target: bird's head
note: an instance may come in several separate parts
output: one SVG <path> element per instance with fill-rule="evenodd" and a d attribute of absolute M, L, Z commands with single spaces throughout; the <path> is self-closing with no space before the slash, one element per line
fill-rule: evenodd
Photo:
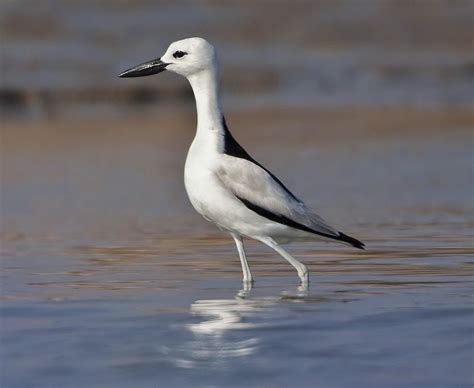
<path fill-rule="evenodd" d="M 214 47 L 203 38 L 194 37 L 177 41 L 170 44 L 164 55 L 159 58 L 146 62 L 131 68 L 121 73 L 118 77 L 138 77 L 152 75 L 167 70 L 171 71 L 186 77 L 189 77 L 205 70 L 217 71 L 217 56 Z"/>

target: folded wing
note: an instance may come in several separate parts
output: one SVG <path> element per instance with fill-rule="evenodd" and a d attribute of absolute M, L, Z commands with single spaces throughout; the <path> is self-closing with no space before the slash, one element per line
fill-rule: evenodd
<path fill-rule="evenodd" d="M 252 160 L 238 158 L 223 154 L 223 162 L 217 172 L 217 176 L 222 182 L 246 207 L 269 220 L 311 233 L 350 244 L 363 250 L 363 243 L 338 231 L 313 212 L 301 201 L 294 195 L 272 174 L 260 165 Z"/>

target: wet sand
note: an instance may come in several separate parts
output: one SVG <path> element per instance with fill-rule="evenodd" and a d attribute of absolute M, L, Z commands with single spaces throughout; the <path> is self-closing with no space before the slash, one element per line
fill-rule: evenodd
<path fill-rule="evenodd" d="M 400 208 L 428 209 L 436 206 L 450 213 L 471 205 L 468 160 L 470 152 L 472 112 L 469 108 L 424 109 L 382 108 L 302 109 L 276 106 L 251 110 L 233 110 L 228 112 L 227 121 L 235 135 L 258 160 L 279 175 L 295 192 L 317 208 L 323 207 L 322 215 L 346 225 L 348 213 L 353 221 L 360 217 L 372 217 L 366 212 L 372 205 L 365 197 L 369 195 L 380 204 L 369 213 L 383 216 L 385 205 L 393 212 L 400 214 Z M 156 217 L 167 218 L 191 217 L 194 224 L 201 225 L 199 217 L 194 217 L 184 192 L 182 177 L 185 155 L 194 135 L 195 119 L 194 107 L 189 104 L 172 108 L 162 107 L 152 114 L 146 113 L 112 119 L 5 121 L 2 130 L 2 217 L 5 233 L 39 230 L 85 232 L 84 226 L 102 231 L 152 223 L 152 229 L 173 228 L 179 222 L 155 222 Z M 437 158 L 436 151 L 446 155 L 446 162 Z M 418 187 L 417 173 L 427 187 Z"/>

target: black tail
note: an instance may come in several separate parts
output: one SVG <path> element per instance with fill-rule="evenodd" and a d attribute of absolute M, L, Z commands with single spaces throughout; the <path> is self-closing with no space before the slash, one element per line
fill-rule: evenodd
<path fill-rule="evenodd" d="M 343 233 L 339 232 L 338 238 L 335 238 L 338 240 L 350 244 L 356 248 L 361 249 L 365 249 L 365 244 L 362 242 L 354 238 Z"/>

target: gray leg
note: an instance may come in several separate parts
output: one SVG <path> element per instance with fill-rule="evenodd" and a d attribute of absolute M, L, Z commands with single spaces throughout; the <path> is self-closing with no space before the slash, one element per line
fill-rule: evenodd
<path fill-rule="evenodd" d="M 238 298 L 244 299 L 248 297 L 249 296 L 252 289 L 252 282 L 243 282 L 243 288 L 240 290 L 239 291 L 236 296 Z"/>
<path fill-rule="evenodd" d="M 242 267 L 243 275 L 243 282 L 249 284 L 247 283 L 252 283 L 253 279 L 248 265 L 245 253 L 244 248 L 243 242 L 241 236 L 231 233 L 233 234 L 231 234 L 235 242 L 239 255 Z"/>
<path fill-rule="evenodd" d="M 265 244 L 272 248 L 288 261 L 297 271 L 303 285 L 307 285 L 309 280 L 308 271 L 305 265 L 295 259 L 279 245 L 271 238 L 266 237 L 264 238 L 258 239 Z"/>

